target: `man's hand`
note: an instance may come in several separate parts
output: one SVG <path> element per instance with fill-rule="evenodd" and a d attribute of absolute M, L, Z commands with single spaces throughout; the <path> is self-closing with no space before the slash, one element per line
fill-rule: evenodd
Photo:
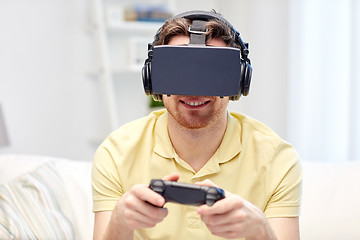
<path fill-rule="evenodd" d="M 132 187 L 130 191 L 124 194 L 117 204 L 115 210 L 122 223 L 127 227 L 133 230 L 144 228 L 149 228 L 153 227 L 158 223 L 162 221 L 167 216 L 168 212 L 167 208 L 162 208 L 165 203 L 165 199 L 160 195 L 150 189 L 147 185 L 143 184 L 137 184 Z M 178 174 L 174 174 L 163 177 L 163 180 L 176 181 L 178 180 L 179 176 Z"/>
<path fill-rule="evenodd" d="M 136 229 L 154 227 L 157 223 L 162 221 L 168 214 L 167 209 L 161 207 L 166 203 L 163 197 L 149 189 L 147 185 L 143 184 L 139 184 L 133 186 L 130 191 L 124 194 L 117 204 L 115 211 L 117 212 L 117 215 L 123 224 L 127 227 L 134 230 Z"/>
<path fill-rule="evenodd" d="M 130 240 L 134 238 L 134 230 L 142 228 L 146 228 L 153 227 L 164 219 L 168 213 L 167 209 L 161 207 L 165 204 L 165 199 L 160 195 L 149 188 L 144 184 L 139 184 L 133 186 L 129 192 L 125 193 L 117 203 L 114 211 L 97 212 L 95 216 L 94 239 L 115 239 Z M 171 174 L 163 178 L 163 180 L 176 181 L 180 178 L 178 174 Z"/>
<path fill-rule="evenodd" d="M 256 206 L 236 195 L 229 192 L 225 192 L 226 198 L 216 202 L 213 206 L 203 205 L 199 207 L 197 211 L 201 218 L 207 226 L 210 231 L 215 235 L 226 238 L 235 238 L 246 237 L 246 239 L 276 239 L 274 234 L 269 224 L 262 211 Z M 196 183 L 200 185 L 218 187 L 209 180 L 204 180 L 206 181 Z"/>

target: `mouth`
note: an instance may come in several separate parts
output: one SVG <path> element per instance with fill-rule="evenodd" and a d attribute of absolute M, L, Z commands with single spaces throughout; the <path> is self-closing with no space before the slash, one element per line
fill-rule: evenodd
<path fill-rule="evenodd" d="M 187 107 L 194 108 L 198 108 L 206 105 L 211 101 L 185 101 L 181 100 L 179 101 Z"/>

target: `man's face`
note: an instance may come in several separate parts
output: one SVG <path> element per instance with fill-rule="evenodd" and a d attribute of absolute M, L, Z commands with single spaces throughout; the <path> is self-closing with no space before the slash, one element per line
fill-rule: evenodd
<path fill-rule="evenodd" d="M 226 110 L 229 99 L 228 97 L 220 98 L 221 97 L 197 96 L 193 96 L 171 95 L 172 96 L 163 95 L 163 101 L 164 105 L 167 109 L 170 115 L 169 117 L 174 119 L 178 123 L 182 126 L 191 129 L 198 129 L 213 125 L 218 123 L 220 119 L 226 117 Z M 189 37 L 180 35 L 174 37 L 169 41 L 168 45 L 183 45 L 189 43 Z M 217 39 L 213 39 L 207 42 L 208 46 L 227 47 L 223 40 Z"/>

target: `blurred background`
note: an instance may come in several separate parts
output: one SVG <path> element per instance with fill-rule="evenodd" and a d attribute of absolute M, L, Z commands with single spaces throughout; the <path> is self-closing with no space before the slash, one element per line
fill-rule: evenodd
<path fill-rule="evenodd" d="M 104 0 L 51 1 L 39 0 L 0 0 L 0 153 L 28 154 L 43 155 L 91 161 L 96 148 L 109 133 L 125 123 L 146 115 L 155 108 L 150 108 L 149 97 L 144 95 L 140 71 L 147 54 L 147 43 L 152 41 L 154 34 L 166 17 L 188 10 L 201 9 L 219 11 L 240 32 L 243 40 L 250 43 L 250 57 L 254 71 L 250 95 L 230 104 L 229 109 L 249 115 L 263 122 L 274 130 L 283 138 L 295 146 L 302 159 L 312 161 L 327 161 L 334 162 L 360 160 L 360 46 L 360 1 L 354 0 L 201 0 L 160 0 L 156 1 Z"/>

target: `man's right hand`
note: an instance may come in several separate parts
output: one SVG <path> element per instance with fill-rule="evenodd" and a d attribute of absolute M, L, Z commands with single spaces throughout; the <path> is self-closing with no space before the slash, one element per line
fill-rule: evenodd
<path fill-rule="evenodd" d="M 137 184 L 132 187 L 129 192 L 125 193 L 117 203 L 114 211 L 109 211 L 97 212 L 95 216 L 94 239 L 133 239 L 134 230 L 142 228 L 148 228 L 153 227 L 167 216 L 168 212 L 167 208 L 162 208 L 165 203 L 165 199 L 159 194 L 153 191 L 145 184 Z M 163 180 L 176 181 L 179 179 L 179 175 L 175 173 L 162 178 Z"/>
<path fill-rule="evenodd" d="M 160 222 L 166 217 L 168 213 L 167 209 L 162 207 L 165 203 L 165 199 L 160 195 L 148 188 L 148 186 L 144 184 L 138 184 L 133 186 L 129 192 L 125 193 L 122 197 L 118 202 L 115 209 L 118 220 L 126 226 L 123 227 L 127 227 L 134 230 L 141 228 L 148 228 L 153 227 Z"/>
<path fill-rule="evenodd" d="M 167 208 L 162 208 L 165 203 L 165 199 L 160 195 L 149 188 L 148 185 L 142 184 L 137 184 L 132 187 L 129 192 L 125 193 L 119 201 L 115 209 L 117 213 L 116 215 L 120 218 L 119 220 L 129 228 L 133 230 L 143 228 L 149 228 L 153 227 L 158 223 L 162 221 L 167 216 L 168 212 Z M 170 174 L 172 175 L 165 176 L 162 180 L 176 181 L 180 178 L 178 174 Z"/>

